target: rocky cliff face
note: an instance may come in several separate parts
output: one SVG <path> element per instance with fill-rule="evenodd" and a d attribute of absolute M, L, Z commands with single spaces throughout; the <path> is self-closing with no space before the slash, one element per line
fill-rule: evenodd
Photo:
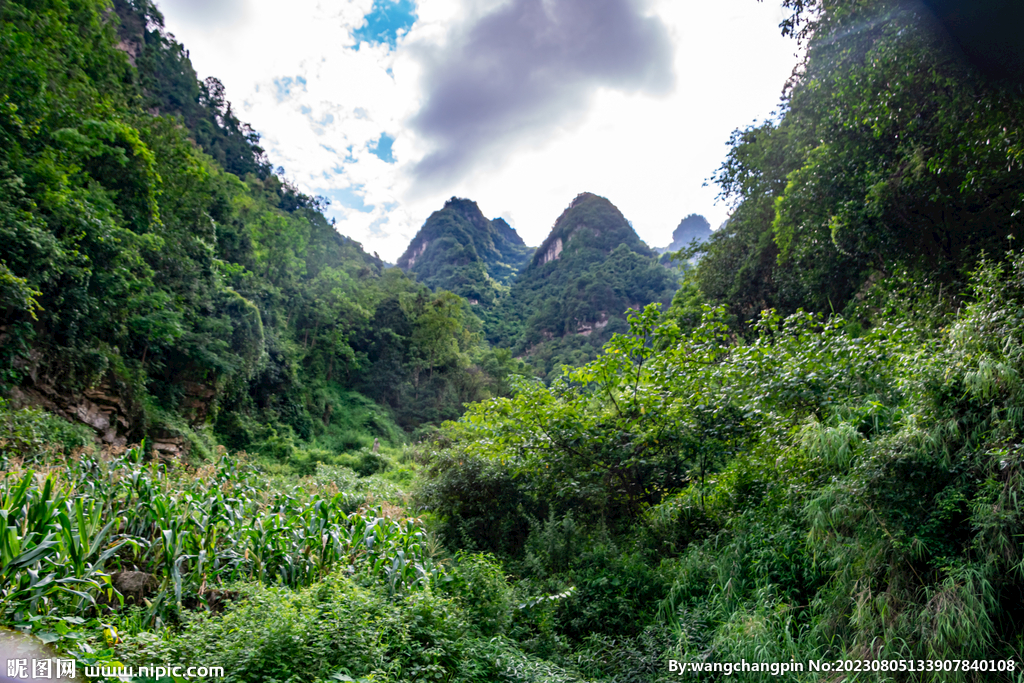
<path fill-rule="evenodd" d="M 539 257 L 539 264 L 541 265 L 558 259 L 564 247 L 563 240 L 559 237 L 552 243 L 548 247 Z"/>
<path fill-rule="evenodd" d="M 46 376 L 40 351 L 36 350 L 19 364 L 19 369 L 25 372 L 27 381 L 9 391 L 9 398 L 14 408 L 31 407 L 41 408 L 70 421 L 87 425 L 95 431 L 95 439 L 99 443 L 117 448 L 121 448 L 146 438 L 149 449 L 154 455 L 166 460 L 176 460 L 186 457 L 190 450 L 190 443 L 178 430 L 166 425 L 153 424 L 148 420 L 143 407 L 135 397 L 128 383 L 119 380 L 116 374 L 108 370 L 94 386 L 77 391 L 71 390 Z M 182 382 L 183 395 L 179 412 L 191 425 L 199 425 L 205 422 L 216 400 L 216 389 L 202 382 Z"/>
<path fill-rule="evenodd" d="M 14 387 L 9 394 L 15 408 L 30 406 L 42 408 L 71 421 L 83 423 L 95 429 L 98 442 L 119 447 L 127 445 L 132 431 L 131 408 L 128 404 L 109 383 L 103 383 L 79 394 L 67 394 L 59 392 L 52 386 L 40 385 L 29 387 Z"/>

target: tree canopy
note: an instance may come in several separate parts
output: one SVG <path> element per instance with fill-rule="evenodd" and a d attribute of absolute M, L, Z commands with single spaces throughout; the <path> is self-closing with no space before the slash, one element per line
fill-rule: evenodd
<path fill-rule="evenodd" d="M 796 11 L 783 28 L 807 39 L 806 59 L 790 81 L 782 113 L 775 119 L 733 134 L 729 156 L 715 176 L 724 197 L 736 206 L 728 224 L 708 243 L 697 275 L 703 290 L 715 300 L 727 301 L 747 318 L 768 305 L 783 309 L 840 310 L 870 281 L 907 267 L 951 285 L 964 283 L 964 271 L 983 253 L 1002 254 L 1016 229 L 1023 193 L 1018 136 L 1024 112 L 1016 87 L 979 75 L 925 5 L 881 1 L 865 3 L 788 3 Z"/>
<path fill-rule="evenodd" d="M 0 339 L 0 385 L 72 415 L 84 392 L 99 392 L 116 405 L 114 440 L 137 440 L 149 432 L 167 432 L 186 447 L 212 448 L 213 436 L 238 449 L 268 448 L 286 459 L 298 442 L 320 440 L 332 450 L 369 446 L 376 436 L 395 442 L 423 423 L 458 416 L 462 403 L 488 395 L 501 379 L 480 371 L 475 363 L 494 363 L 461 299 L 444 292 L 433 293 L 364 252 L 358 244 L 340 235 L 322 213 L 323 200 L 306 196 L 271 171 L 255 132 L 236 118 L 218 80 L 198 81 L 185 49 L 163 30 L 161 13 L 150 2 L 117 1 L 114 14 L 92 0 L 59 0 L 42 5 L 7 2 L 0 17 L 0 217 Z"/>

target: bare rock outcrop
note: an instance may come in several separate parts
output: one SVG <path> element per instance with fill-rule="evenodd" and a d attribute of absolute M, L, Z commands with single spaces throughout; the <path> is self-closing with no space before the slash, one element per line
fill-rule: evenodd
<path fill-rule="evenodd" d="M 122 571 L 111 574 L 111 582 L 115 589 L 125 597 L 125 604 L 142 605 L 145 597 L 156 592 L 160 584 L 159 580 L 155 575 L 140 571 Z"/>
<path fill-rule="evenodd" d="M 30 386 L 16 387 L 11 390 L 10 397 L 15 407 L 33 406 L 42 408 L 69 420 L 87 424 L 95 430 L 99 441 L 114 446 L 126 446 L 132 434 L 133 416 L 137 411 L 112 382 L 105 380 L 96 386 L 79 393 L 63 393 L 51 384 L 38 382 Z"/>

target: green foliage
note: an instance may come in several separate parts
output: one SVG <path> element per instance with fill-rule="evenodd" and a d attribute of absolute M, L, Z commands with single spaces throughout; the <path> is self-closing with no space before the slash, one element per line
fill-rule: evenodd
<path fill-rule="evenodd" d="M 499 459 L 532 480 L 546 499 L 586 509 L 588 516 L 615 521 L 636 518 L 643 506 L 660 501 L 666 492 L 679 489 L 695 476 L 702 486 L 707 470 L 744 440 L 744 430 L 726 391 L 707 391 L 694 403 L 686 392 L 695 388 L 696 384 L 669 385 L 682 367 L 698 369 L 721 355 L 724 327 L 711 310 L 704 324 L 668 355 L 655 353 L 654 338 L 669 340 L 679 337 L 676 325 L 659 326 L 655 304 L 630 317 L 632 335 L 615 335 L 606 347 L 606 354 L 579 369 L 567 369 L 550 388 L 531 381 L 520 382 L 516 396 L 471 407 L 455 432 L 467 440 L 469 452 Z M 699 384 L 704 379 L 695 372 L 686 379 Z"/>
<path fill-rule="evenodd" d="M 1024 288 L 1024 257 L 1011 253 L 1004 262 L 983 262 L 972 276 L 968 299 L 937 329 L 919 329 L 895 317 L 869 326 L 803 313 L 762 315 L 749 342 L 730 335 L 723 310 L 706 308 L 701 324 L 688 329 L 651 308 L 631 319 L 633 335 L 613 338 L 602 356 L 548 387 L 523 381 L 514 396 L 473 406 L 448 432 L 464 461 L 489 459 L 496 471 L 508 471 L 526 509 L 547 509 L 545 522 L 534 522 L 522 554 L 508 559 L 532 591 L 574 589 L 571 597 L 522 632 L 521 641 L 555 659 L 606 647 L 597 633 L 625 634 L 640 653 L 646 626 L 657 622 L 674 634 L 672 657 L 681 661 L 781 661 L 834 658 L 1009 660 L 1017 658 L 1021 556 L 1015 456 L 1024 423 L 1020 407 Z M 929 293 L 911 294 L 894 286 L 892 302 L 871 304 L 895 312 L 908 297 L 926 306 L 905 308 L 910 321 L 944 315 Z M 985 680 L 993 674 L 968 670 L 951 674 L 950 680 Z M 441 519 L 454 519 L 451 497 L 436 497 Z M 441 470 L 432 486 L 451 476 Z"/>
<path fill-rule="evenodd" d="M 31 317 L 35 318 L 35 312 L 41 308 L 35 298 L 41 293 L 31 289 L 28 285 L 26 279 L 15 276 L 5 264 L 0 264 L 0 295 L 5 309 L 14 309 L 20 312 L 28 313 Z"/>
<path fill-rule="evenodd" d="M 224 615 L 198 615 L 189 619 L 182 634 L 165 643 L 154 644 L 142 635 L 127 639 L 119 649 L 125 661 L 146 661 L 145 656 L 206 666 L 222 666 L 238 681 L 407 681 L 440 680 L 464 682 L 517 681 L 576 681 L 580 679 L 526 655 L 505 639 L 479 637 L 469 629 L 470 612 L 464 611 L 457 601 L 425 592 L 391 601 L 360 587 L 344 576 L 336 574 L 314 587 L 295 592 L 250 586 L 238 587 L 245 599 L 233 604 Z"/>
<path fill-rule="evenodd" d="M 521 551 L 529 532 L 529 500 L 509 469 L 500 463 L 471 454 L 454 452 L 434 453 L 430 463 L 430 479 L 422 484 L 416 493 L 417 501 L 428 508 L 441 519 L 441 533 L 450 545 L 470 550 L 515 555 Z"/>
<path fill-rule="evenodd" d="M 558 219 L 545 241 L 536 251 L 531 261 L 516 280 L 494 319 L 488 321 L 487 334 L 491 343 L 512 348 L 515 355 L 526 355 L 538 373 L 550 381 L 559 375 L 563 364 L 579 365 L 593 359 L 603 344 L 615 334 L 626 331 L 625 310 L 641 308 L 652 302 L 669 303 L 676 288 L 676 275 L 655 260 L 655 253 L 642 242 L 622 215 L 608 200 L 584 192 L 577 197 Z"/>
<path fill-rule="evenodd" d="M 866 2 L 792 3 L 810 11 L 797 13 L 787 29 L 808 39 L 805 59 L 788 86 L 783 113 L 774 120 L 733 134 L 729 156 L 716 175 L 723 195 L 736 203 L 728 224 L 709 241 L 697 272 L 702 290 L 715 301 L 726 302 L 746 320 L 768 306 L 789 312 L 801 307 L 818 311 L 841 310 L 876 279 L 904 268 L 960 289 L 964 283 L 963 272 L 984 252 L 1001 253 L 1016 230 L 1023 194 L 1015 144 L 1024 121 L 1021 98 L 1011 89 L 978 76 L 959 55 L 959 49 L 924 7 L 885 0 Z"/>
<path fill-rule="evenodd" d="M 584 642 L 574 651 L 573 656 L 579 663 L 580 674 L 592 680 L 617 681 L 632 683 L 662 682 L 680 679 L 678 672 L 670 671 L 666 653 L 671 653 L 677 639 L 671 631 L 659 624 L 650 624 L 636 638 L 625 638 L 615 634 L 595 633 L 589 634 Z"/>
<path fill-rule="evenodd" d="M 777 267 L 778 247 L 769 226 L 774 218 L 774 200 L 786 188 L 786 175 L 795 165 L 795 155 L 790 152 L 784 130 L 769 121 L 759 126 L 734 132 L 730 140 L 730 153 L 715 177 L 725 198 L 733 198 L 735 205 L 732 215 L 701 247 L 702 256 L 695 271 L 695 277 L 702 293 L 711 301 L 728 302 L 733 313 L 745 320 L 755 318 L 764 309 L 774 307 L 783 310 L 794 310 L 798 305 L 781 297 L 779 280 L 787 278 L 787 271 Z"/>
<path fill-rule="evenodd" d="M 139 448 L 108 462 L 85 456 L 68 466 L 63 475 L 37 479 L 32 471 L 9 473 L 0 485 L 5 520 L 3 606 L 8 619 L 15 609 L 44 612 L 51 607 L 40 600 L 59 588 L 82 599 L 75 605 L 63 605 L 78 612 L 97 595 L 104 563 L 142 567 L 156 576 L 159 588 L 150 608 L 150 617 L 174 615 L 185 600 L 204 604 L 224 582 L 248 579 L 294 586 L 309 585 L 323 578 L 336 566 L 342 566 L 360 582 L 381 587 L 388 594 L 423 589 L 444 571 L 426 556 L 425 535 L 417 519 L 391 516 L 380 507 L 354 512 L 354 507 L 366 504 L 370 490 L 389 496 L 396 490 L 379 482 L 357 494 L 352 482 L 340 492 L 336 476 L 321 493 L 294 487 L 278 491 L 252 470 L 225 459 L 199 477 L 183 472 L 168 472 L 163 465 L 141 463 Z"/>
<path fill-rule="evenodd" d="M 842 390 L 842 376 L 827 378 L 832 399 L 777 403 L 791 419 L 807 414 L 803 424 L 778 437 L 768 454 L 785 448 L 768 477 L 756 458 L 747 463 L 737 459 L 727 472 L 721 493 L 743 480 L 761 479 L 756 498 L 742 499 L 747 512 L 728 523 L 728 532 L 716 539 L 718 560 L 710 560 L 710 548 L 694 547 L 685 554 L 695 563 L 712 565 L 712 611 L 705 606 L 708 574 L 695 573 L 685 562 L 666 606 L 680 630 L 717 622 L 718 641 L 694 640 L 690 653 L 712 647 L 728 660 L 750 655 L 750 643 L 785 660 L 794 652 L 880 658 L 953 657 L 969 650 L 972 658 L 1015 658 L 1013 587 L 1018 581 L 1006 532 L 1017 524 L 1015 514 L 995 501 L 1015 486 L 994 470 L 993 457 L 1005 468 L 1013 467 L 1006 446 L 1017 438 L 1014 367 L 1017 311 L 1019 256 L 1012 256 L 1012 267 L 986 262 L 973 277 L 972 299 L 934 344 L 934 332 L 925 329 L 920 342 L 898 326 L 882 326 L 864 338 L 826 332 L 813 355 L 819 357 L 829 336 L 847 348 L 843 357 L 862 347 L 843 375 L 864 378 Z M 986 675 L 968 670 L 950 678 L 981 681 Z M 807 357 L 791 356 L 807 381 Z M 779 384 L 766 387 L 766 396 L 787 396 Z M 719 505 L 728 506 L 730 497 L 718 497 Z M 991 513 L 1001 509 L 999 522 Z"/>
<path fill-rule="evenodd" d="M 27 462 L 42 463 L 52 457 L 70 454 L 72 450 L 83 447 L 91 442 L 91 431 L 81 425 L 76 426 L 41 410 L 29 408 L 14 410 L 8 400 L 0 398 L 0 471 L 9 466 L 12 457 Z"/>
<path fill-rule="evenodd" d="M 334 487 L 345 497 L 345 506 L 348 511 L 355 511 L 368 504 L 380 503 L 385 501 L 395 503 L 404 500 L 404 492 L 392 482 L 378 475 L 360 476 L 354 469 L 341 465 L 329 465 L 322 463 L 316 463 L 315 480 L 318 485 L 327 489 Z"/>
<path fill-rule="evenodd" d="M 382 262 L 339 233 L 322 214 L 323 200 L 307 197 L 271 172 L 255 133 L 235 117 L 218 80 L 197 81 L 186 50 L 164 31 L 161 13 L 148 0 L 116 0 L 113 14 L 100 2 L 79 0 L 45 4 L 7 3 L 0 19 L 0 218 L 0 384 L 4 387 L 35 384 L 59 403 L 73 403 L 73 395 L 99 387 L 133 408 L 118 436 L 136 440 L 155 427 L 195 443 L 197 457 L 209 456 L 209 424 L 227 445 L 285 461 L 305 445 L 337 452 L 405 441 L 402 430 L 459 416 L 462 404 L 500 391 L 500 379 L 481 372 L 472 359 L 485 357 L 477 338 L 478 323 L 458 296 L 430 292 L 398 272 L 385 273 Z M 394 305 L 405 320 L 386 325 Z"/>
<path fill-rule="evenodd" d="M 123 543 L 106 545 L 115 521 L 102 523 L 102 506 L 96 506 L 94 501 L 70 500 L 47 479 L 42 486 L 34 486 L 34 475 L 30 472 L 17 479 L 8 476 L 0 496 L 0 515 L 4 523 L 0 547 L 0 609 L 6 619 L 51 610 L 54 600 L 61 597 L 70 598 L 78 609 L 94 601 L 93 595 L 108 587 L 110 580 L 103 567 Z"/>
<path fill-rule="evenodd" d="M 525 263 L 531 252 L 516 232 L 502 219 L 487 220 L 473 201 L 453 197 L 445 203 L 444 209 L 432 213 L 398 261 L 398 266 L 416 275 L 420 281 L 435 290 L 440 289 L 450 290 L 484 308 L 493 306 L 507 286 Z"/>
<path fill-rule="evenodd" d="M 387 502 L 367 509 L 370 497 L 394 498 L 395 489 L 379 479 L 362 479 L 346 468 L 320 466 L 312 491 L 267 478 L 226 458 L 217 466 L 193 473 L 141 462 L 141 448 L 112 459 L 83 456 L 44 478 L 31 471 L 10 472 L 0 485 L 0 511 L 5 518 L 0 599 L 6 621 L 38 635 L 84 665 L 146 664 L 156 660 L 225 667 L 236 680 L 420 680 L 435 677 L 463 681 L 580 680 L 555 666 L 522 652 L 515 642 L 501 635 L 512 623 L 512 592 L 501 567 L 491 556 L 460 554 L 448 569 L 431 559 L 432 550 L 422 525 Z M 143 606 L 125 608 L 110 579 L 115 570 L 130 567 L 153 573 L 156 587 Z"/>
<path fill-rule="evenodd" d="M 643 629 L 653 621 L 659 599 L 665 594 L 667 588 L 666 579 L 652 561 L 653 557 L 644 553 L 624 551 L 612 543 L 591 542 L 571 560 L 571 570 L 566 573 L 576 590 L 561 606 L 559 611 L 560 631 L 577 642 L 584 642 L 595 634 L 631 638 L 640 636 Z"/>
<path fill-rule="evenodd" d="M 444 591 L 449 595 L 460 600 L 466 610 L 471 617 L 473 626 L 485 637 L 491 637 L 505 632 L 510 623 L 512 614 L 512 591 L 505 578 L 502 565 L 494 557 L 487 554 L 472 554 L 461 552 L 455 557 L 455 565 L 449 573 L 449 581 L 443 585 Z"/>
<path fill-rule="evenodd" d="M 119 20 L 118 37 L 134 57 L 137 84 L 142 92 L 144 109 L 181 118 L 198 145 L 224 169 L 240 177 L 252 173 L 265 178 L 270 173 L 270 166 L 258 144 L 259 136 L 247 125 L 238 120 L 226 99 L 223 85 L 215 77 L 199 82 L 184 47 L 164 30 L 163 17 L 155 5 L 147 0 L 115 0 L 113 6 Z"/>

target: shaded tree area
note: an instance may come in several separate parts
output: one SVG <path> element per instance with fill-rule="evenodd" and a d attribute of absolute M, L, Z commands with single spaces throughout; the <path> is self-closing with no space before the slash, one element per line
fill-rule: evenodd
<path fill-rule="evenodd" d="M 807 55 L 788 85 L 780 116 L 732 135 L 730 154 L 715 175 L 724 199 L 735 203 L 730 221 L 706 244 L 697 277 L 702 290 L 714 300 L 726 302 L 746 320 L 767 306 L 792 311 L 799 307 L 816 311 L 841 310 L 868 283 L 905 268 L 960 289 L 966 271 L 981 253 L 1002 254 L 1016 229 L 1024 196 L 1020 135 L 1024 114 L 1019 84 L 987 78 L 976 70 L 927 7 L 916 3 L 880 1 L 854 4 L 842 2 L 786 3 L 796 11 L 783 29 L 806 40 Z"/>
<path fill-rule="evenodd" d="M 584 670 L 592 680 L 675 680 L 664 660 L 715 662 L 862 660 L 871 680 L 933 681 L 934 671 L 899 669 L 899 661 L 938 659 L 968 661 L 941 676 L 950 681 L 1015 681 L 1021 648 L 1021 481 L 1021 311 L 1024 260 L 1018 251 L 1002 262 L 985 261 L 972 273 L 961 309 L 950 311 L 935 283 L 887 283 L 851 316 L 763 312 L 746 339 L 734 333 L 726 308 L 706 306 L 687 328 L 652 305 L 630 316 L 628 334 L 615 335 L 595 361 L 565 371 L 551 384 L 522 379 L 514 395 L 474 404 L 458 422 L 446 426 L 447 441 L 418 495 L 438 516 L 445 539 L 460 549 L 496 552 L 521 585 L 561 592 L 549 611 L 550 631 L 535 634 L 552 661 Z M 796 681 L 818 680 L 821 674 L 807 669 L 789 674 Z M 778 676 L 753 668 L 743 678 L 768 681 Z M 855 318 L 870 317 L 868 330 Z"/>
<path fill-rule="evenodd" d="M 265 179 L 272 170 L 259 143 L 259 135 L 251 127 L 238 119 L 226 97 L 224 86 L 218 79 L 211 77 L 199 82 L 184 46 L 164 29 L 162 14 L 150 0 L 115 0 L 114 8 L 120 21 L 117 32 L 120 43 L 136 67 L 137 81 L 141 94 L 141 106 L 150 113 L 179 116 L 197 144 L 225 170 L 240 177 L 252 172 Z"/>
<path fill-rule="evenodd" d="M 462 404 L 497 391 L 503 380 L 478 368 L 476 360 L 495 369 L 494 354 L 483 350 L 457 296 L 429 291 L 366 253 L 323 217 L 321 200 L 308 197 L 271 172 L 255 133 L 235 117 L 218 81 L 198 82 L 184 49 L 162 30 L 162 19 L 153 4 L 118 2 L 116 15 L 92 0 L 55 0 L 46 4 L 6 2 L 0 21 L 0 382 L 5 391 L 71 414 L 84 395 L 98 395 L 110 405 L 111 438 L 135 440 L 152 433 L 170 434 L 187 448 L 210 449 L 216 437 L 231 447 L 287 457 L 299 441 L 318 442 L 332 451 L 370 445 L 376 435 L 393 442 L 404 438 L 396 423 L 411 430 L 426 421 L 457 416 Z M 395 385 L 428 386 L 421 395 L 388 397 L 378 380 L 385 365 Z M 394 302 L 410 323 L 384 334 L 373 324 Z"/>

